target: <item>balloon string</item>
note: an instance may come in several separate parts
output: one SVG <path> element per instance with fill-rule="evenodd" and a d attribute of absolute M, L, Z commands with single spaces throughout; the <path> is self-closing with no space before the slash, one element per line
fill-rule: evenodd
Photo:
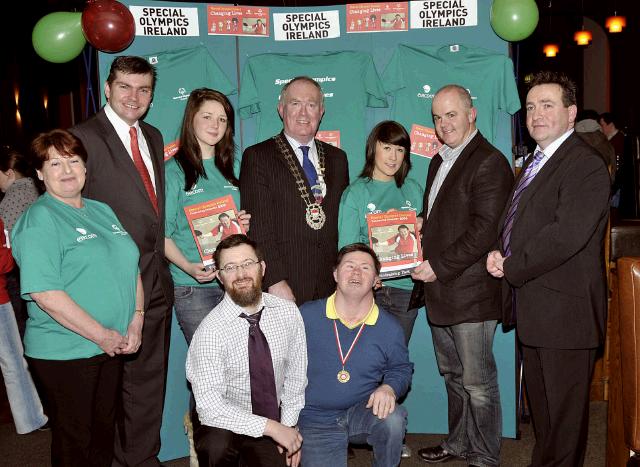
<path fill-rule="evenodd" d="M 84 119 L 89 118 L 89 108 L 90 104 L 94 114 L 97 111 L 91 76 L 92 64 L 93 52 L 93 48 L 90 44 L 86 44 L 88 45 L 83 49 L 83 60 L 85 69 L 87 88 L 87 92 L 85 106 Z"/>

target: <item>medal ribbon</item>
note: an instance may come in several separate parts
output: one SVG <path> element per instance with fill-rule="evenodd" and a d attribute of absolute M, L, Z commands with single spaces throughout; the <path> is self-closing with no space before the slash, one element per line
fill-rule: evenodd
<path fill-rule="evenodd" d="M 337 328 L 336 319 L 333 322 L 338 351 L 339 351 L 339 356 L 342 364 L 343 370 L 349 357 L 365 326 L 365 323 L 363 322 L 346 355 L 344 357 L 341 345 Z"/>

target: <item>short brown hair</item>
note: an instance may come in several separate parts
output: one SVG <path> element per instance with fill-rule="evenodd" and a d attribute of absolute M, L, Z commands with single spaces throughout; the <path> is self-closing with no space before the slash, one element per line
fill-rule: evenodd
<path fill-rule="evenodd" d="M 528 89 L 529 90 L 536 86 L 546 84 L 556 84 L 560 86 L 562 91 L 562 98 L 563 104 L 566 108 L 572 105 L 577 105 L 576 92 L 576 84 L 565 74 L 561 72 L 549 71 L 540 71 L 535 73 L 529 82 Z"/>
<path fill-rule="evenodd" d="M 79 156 L 85 164 L 87 160 L 87 153 L 85 148 L 81 141 L 73 134 L 65 130 L 60 129 L 56 129 L 48 132 L 39 134 L 31 143 L 31 150 L 33 154 L 33 165 L 35 169 L 40 170 L 44 164 L 50 157 L 49 151 L 54 148 L 62 157 L 68 157 Z"/>
<path fill-rule="evenodd" d="M 354 243 L 347 245 L 340 249 L 337 256 L 334 268 L 334 270 L 337 269 L 346 255 L 353 252 L 363 252 L 369 254 L 372 258 L 375 266 L 376 274 L 380 274 L 381 264 L 377 256 L 373 250 L 367 245 L 363 243 Z"/>
<path fill-rule="evenodd" d="M 234 234 L 226 238 L 219 243 L 214 253 L 215 268 L 220 269 L 221 266 L 220 261 L 221 252 L 224 250 L 236 247 L 242 245 L 248 245 L 253 248 L 254 251 L 259 262 L 264 261 L 264 257 L 262 252 L 255 242 L 247 236 L 243 234 Z"/>
<path fill-rule="evenodd" d="M 149 63 L 146 59 L 138 56 L 117 56 L 111 64 L 110 71 L 106 81 L 111 86 L 115 80 L 117 72 L 121 72 L 123 74 L 132 74 L 151 75 L 152 79 L 152 91 L 155 87 L 157 75 L 155 67 Z"/>

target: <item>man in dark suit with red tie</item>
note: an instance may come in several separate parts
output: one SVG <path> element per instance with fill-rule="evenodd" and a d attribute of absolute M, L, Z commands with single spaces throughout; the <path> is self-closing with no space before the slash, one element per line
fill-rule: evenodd
<path fill-rule="evenodd" d="M 534 424 L 536 441 L 531 466 L 577 467 L 583 465 L 587 437 L 589 389 L 597 348 L 603 341 L 607 300 L 604 273 L 603 240 L 607 224 L 610 180 L 606 165 L 597 152 L 573 132 L 576 112 L 576 85 L 563 74 L 552 72 L 541 72 L 534 75 L 526 98 L 527 124 L 530 135 L 538 143 L 533 155 L 527 160 L 506 205 L 501 222 L 500 249 L 489 253 L 486 269 L 496 277 L 505 277 L 503 323 L 515 323 L 524 361 L 524 376 Z"/>
<path fill-rule="evenodd" d="M 136 310 L 141 326 L 143 321 L 142 344 L 139 352 L 125 359 L 122 386 L 121 406 L 117 418 L 117 430 L 114 466 L 159 466 L 157 457 L 160 447 L 160 435 L 168 359 L 173 287 L 164 254 L 164 173 L 162 136 L 158 130 L 140 120 L 148 110 L 152 99 L 155 80 L 155 69 L 143 57 L 121 56 L 113 61 L 105 86 L 105 93 L 108 103 L 94 116 L 70 130 L 81 139 L 88 152 L 87 175 L 83 196 L 107 203 L 114 211 L 141 251 L 139 265 L 144 291 L 144 310 Z"/>
<path fill-rule="evenodd" d="M 283 87 L 278 105 L 278 111 L 284 123 L 284 130 L 280 134 L 246 149 L 242 158 L 240 178 L 241 206 L 252 215 L 249 236 L 259 244 L 265 253 L 267 267 L 264 283 L 270 293 L 300 304 L 310 300 L 326 297 L 336 289 L 332 274 L 337 252 L 337 224 L 339 203 L 343 191 L 348 184 L 348 166 L 346 154 L 341 150 L 314 138 L 324 112 L 323 93 L 318 83 L 309 77 L 296 77 Z"/>

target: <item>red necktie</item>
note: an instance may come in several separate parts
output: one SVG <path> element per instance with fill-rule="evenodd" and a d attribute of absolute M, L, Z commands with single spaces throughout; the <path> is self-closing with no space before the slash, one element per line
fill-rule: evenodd
<path fill-rule="evenodd" d="M 150 175 L 144 162 L 140 151 L 138 142 L 137 131 L 135 127 L 130 127 L 131 148 L 134 164 L 141 178 L 156 213 L 159 214 L 156 194 L 151 180 Z"/>

